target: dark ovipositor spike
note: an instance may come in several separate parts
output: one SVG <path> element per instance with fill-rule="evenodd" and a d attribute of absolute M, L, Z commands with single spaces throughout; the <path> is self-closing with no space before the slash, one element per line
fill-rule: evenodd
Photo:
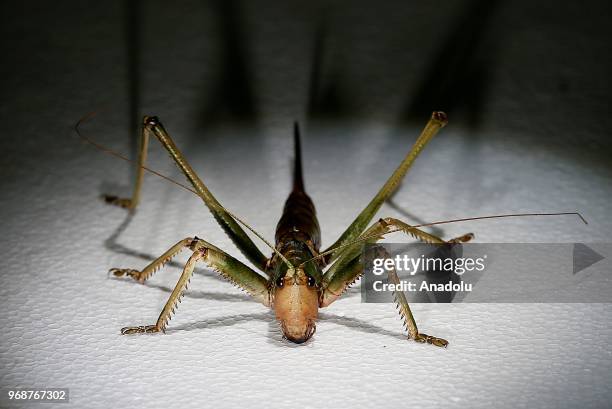
<path fill-rule="evenodd" d="M 294 124 L 294 170 L 293 191 L 304 191 L 304 187 L 302 167 L 301 148 L 300 135 L 300 131 L 298 122 L 296 121 Z"/>

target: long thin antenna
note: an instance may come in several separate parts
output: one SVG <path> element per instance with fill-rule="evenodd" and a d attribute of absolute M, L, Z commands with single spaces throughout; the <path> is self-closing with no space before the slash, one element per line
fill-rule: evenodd
<path fill-rule="evenodd" d="M 257 232 L 245 222 L 243 221 L 234 214 L 222 206 L 221 206 L 224 210 L 224 211 L 238 222 L 240 223 L 255 235 L 261 240 L 277 254 L 287 265 L 289 269 L 294 269 L 294 267 L 290 261 L 279 251 L 261 235 Z"/>
<path fill-rule="evenodd" d="M 130 159 L 119 153 L 105 146 L 98 143 L 81 132 L 80 129 L 81 124 L 87 121 L 98 113 L 96 112 L 91 112 L 80 119 L 74 126 L 75 131 L 79 137 L 99 150 L 105 153 L 130 163 L 135 164 L 135 161 Z M 184 189 L 189 191 L 199 197 L 198 193 L 190 187 L 171 178 L 163 174 L 145 166 L 140 166 L 145 170 L 174 184 Z"/>
<path fill-rule="evenodd" d="M 136 162 L 115 151 L 105 146 L 98 143 L 92 139 L 81 133 L 79 128 L 81 124 L 96 115 L 96 112 L 92 112 L 82 117 L 75 125 L 74 128 L 79 137 L 103 152 L 133 164 Z M 290 261 L 285 257 L 261 235 L 245 222 L 220 204 L 219 205 L 227 214 L 245 227 L 260 239 L 278 255 L 287 265 L 289 269 L 294 269 L 294 267 Z M 145 166 L 139 166 L 149 172 L 187 190 L 201 198 L 200 194 L 186 185 L 174 180 L 163 174 Z"/>
<path fill-rule="evenodd" d="M 528 213 L 508 214 L 474 217 L 440 221 L 415 225 L 411 227 L 423 227 L 444 224 L 467 221 L 486 219 L 500 218 L 513 217 L 536 216 L 550 216 L 571 215 L 575 215 L 579 217 L 584 223 L 588 225 L 588 223 L 584 217 L 578 212 L 561 212 L 557 213 Z"/>
<path fill-rule="evenodd" d="M 589 224 L 584 217 L 578 212 L 560 212 L 558 213 L 526 213 L 510 214 L 494 215 L 475 217 L 456 219 L 433 222 L 414 225 L 410 227 L 424 227 L 436 225 L 485 219 L 515 217 L 538 216 L 550 216 L 573 215 L 578 216 L 584 224 Z M 393 228 L 385 232 L 379 233 L 375 233 L 365 236 L 360 237 L 353 241 L 328 250 L 300 264 L 301 267 L 307 263 L 332 253 L 341 248 L 347 247 L 370 239 L 376 237 L 381 237 L 385 235 L 404 230 L 400 228 Z"/>

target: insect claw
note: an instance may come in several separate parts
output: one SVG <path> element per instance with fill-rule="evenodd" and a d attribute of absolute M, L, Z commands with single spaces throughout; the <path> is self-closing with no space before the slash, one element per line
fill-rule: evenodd
<path fill-rule="evenodd" d="M 119 277 L 128 276 L 132 278 L 140 283 L 142 283 L 145 281 L 146 277 L 142 276 L 142 274 L 139 270 L 131 269 L 127 269 L 113 268 L 109 270 L 108 274 L 112 273 L 115 277 Z"/>
<path fill-rule="evenodd" d="M 418 333 L 414 339 L 416 342 L 423 343 L 427 343 L 431 344 L 435 346 L 442 347 L 446 348 L 448 345 L 448 341 L 444 340 L 446 339 L 439 338 L 432 336 L 426 335 L 428 334 Z"/>
<path fill-rule="evenodd" d="M 432 344 L 436 346 L 446 348 L 448 345 L 448 341 L 445 340 L 440 338 L 435 338 L 432 340 Z"/>
<path fill-rule="evenodd" d="M 152 333 L 159 332 L 159 331 L 156 326 L 157 325 L 147 325 L 147 326 L 125 327 L 121 329 L 121 334 L 124 335 L 129 335 L 139 333 Z"/>
<path fill-rule="evenodd" d="M 133 205 L 132 199 L 128 198 L 121 198 L 117 196 L 113 195 L 102 194 L 101 197 L 107 204 L 114 205 L 124 208 L 128 209 L 132 209 Z"/>
<path fill-rule="evenodd" d="M 468 233 L 464 235 L 453 239 L 448 242 L 451 243 L 456 244 L 463 243 L 473 240 L 475 236 L 473 233 Z"/>

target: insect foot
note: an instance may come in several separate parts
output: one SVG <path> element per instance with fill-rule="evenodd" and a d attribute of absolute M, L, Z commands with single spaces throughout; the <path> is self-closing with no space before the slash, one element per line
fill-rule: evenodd
<path fill-rule="evenodd" d="M 472 233 L 468 233 L 453 239 L 448 242 L 451 243 L 455 244 L 459 243 L 465 243 L 470 241 L 474 239 L 475 237 L 476 236 Z"/>
<path fill-rule="evenodd" d="M 447 347 L 448 345 L 448 341 L 444 340 L 444 339 L 431 336 L 430 336 L 426 334 L 420 333 L 415 337 L 415 341 L 421 343 L 427 343 L 440 347 Z"/>
<path fill-rule="evenodd" d="M 137 270 L 133 269 L 127 269 L 113 268 L 109 270 L 109 273 L 111 273 L 116 277 L 128 276 L 141 283 L 145 282 L 144 281 L 144 278 L 141 272 Z"/>
<path fill-rule="evenodd" d="M 132 209 L 132 200 L 128 198 L 122 198 L 116 197 L 118 196 L 103 194 L 102 198 L 106 203 L 128 209 Z"/>
<path fill-rule="evenodd" d="M 160 328 L 159 330 L 156 325 L 147 325 L 147 326 L 125 327 L 121 329 L 121 334 L 123 335 L 127 335 L 141 333 L 155 333 L 160 332 Z"/>

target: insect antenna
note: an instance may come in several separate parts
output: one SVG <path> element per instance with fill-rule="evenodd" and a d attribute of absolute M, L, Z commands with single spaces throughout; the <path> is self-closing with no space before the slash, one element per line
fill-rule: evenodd
<path fill-rule="evenodd" d="M 85 122 L 95 116 L 98 112 L 91 112 L 78 120 L 74 127 L 74 130 L 81 139 L 97 148 L 99 150 L 105 153 L 130 163 L 135 164 L 137 163 L 133 160 L 128 158 L 120 153 L 113 150 L 97 142 L 80 131 L 80 126 Z M 218 205 L 231 217 L 250 231 L 262 241 L 278 255 L 288 267 L 290 269 L 294 269 L 294 267 L 287 258 L 282 255 L 275 247 L 249 225 L 220 204 Z M 146 166 L 141 165 L 137 165 L 148 172 L 153 174 L 186 190 L 194 194 L 199 197 L 201 197 L 199 193 L 190 187 L 167 176 Z"/>
<path fill-rule="evenodd" d="M 128 158 L 120 153 L 100 144 L 80 131 L 80 126 L 98 113 L 92 112 L 87 114 L 77 121 L 74 127 L 74 130 L 81 139 L 97 148 L 98 150 L 127 162 L 134 164 L 137 162 Z M 199 196 L 197 192 L 188 186 L 173 179 L 159 172 L 145 166 L 140 166 L 145 170 L 182 188 L 189 191 L 195 195 Z"/>
<path fill-rule="evenodd" d="M 415 225 L 411 225 L 411 227 L 426 227 L 436 225 L 476 220 L 500 218 L 538 216 L 551 216 L 574 215 L 579 217 L 584 224 L 588 224 L 585 218 L 578 212 L 560 212 L 556 213 L 523 213 L 509 214 L 493 215 L 456 219 L 446 220 L 420 224 Z M 403 230 L 400 228 L 394 228 L 382 233 L 376 233 L 361 237 L 353 241 L 328 250 L 300 264 L 300 267 L 310 262 L 323 257 L 334 252 L 339 249 L 353 245 L 357 243 L 366 241 L 373 238 L 379 237 Z"/>
<path fill-rule="evenodd" d="M 584 217 L 578 212 L 561 212 L 557 213 L 526 213 L 508 214 L 494 215 L 464 218 L 433 222 L 415 225 L 411 227 L 424 227 L 436 225 L 467 221 L 486 219 L 501 218 L 514 217 L 537 216 L 552 216 L 571 215 L 575 215 L 579 217 L 583 223 L 588 225 L 588 223 Z"/>

